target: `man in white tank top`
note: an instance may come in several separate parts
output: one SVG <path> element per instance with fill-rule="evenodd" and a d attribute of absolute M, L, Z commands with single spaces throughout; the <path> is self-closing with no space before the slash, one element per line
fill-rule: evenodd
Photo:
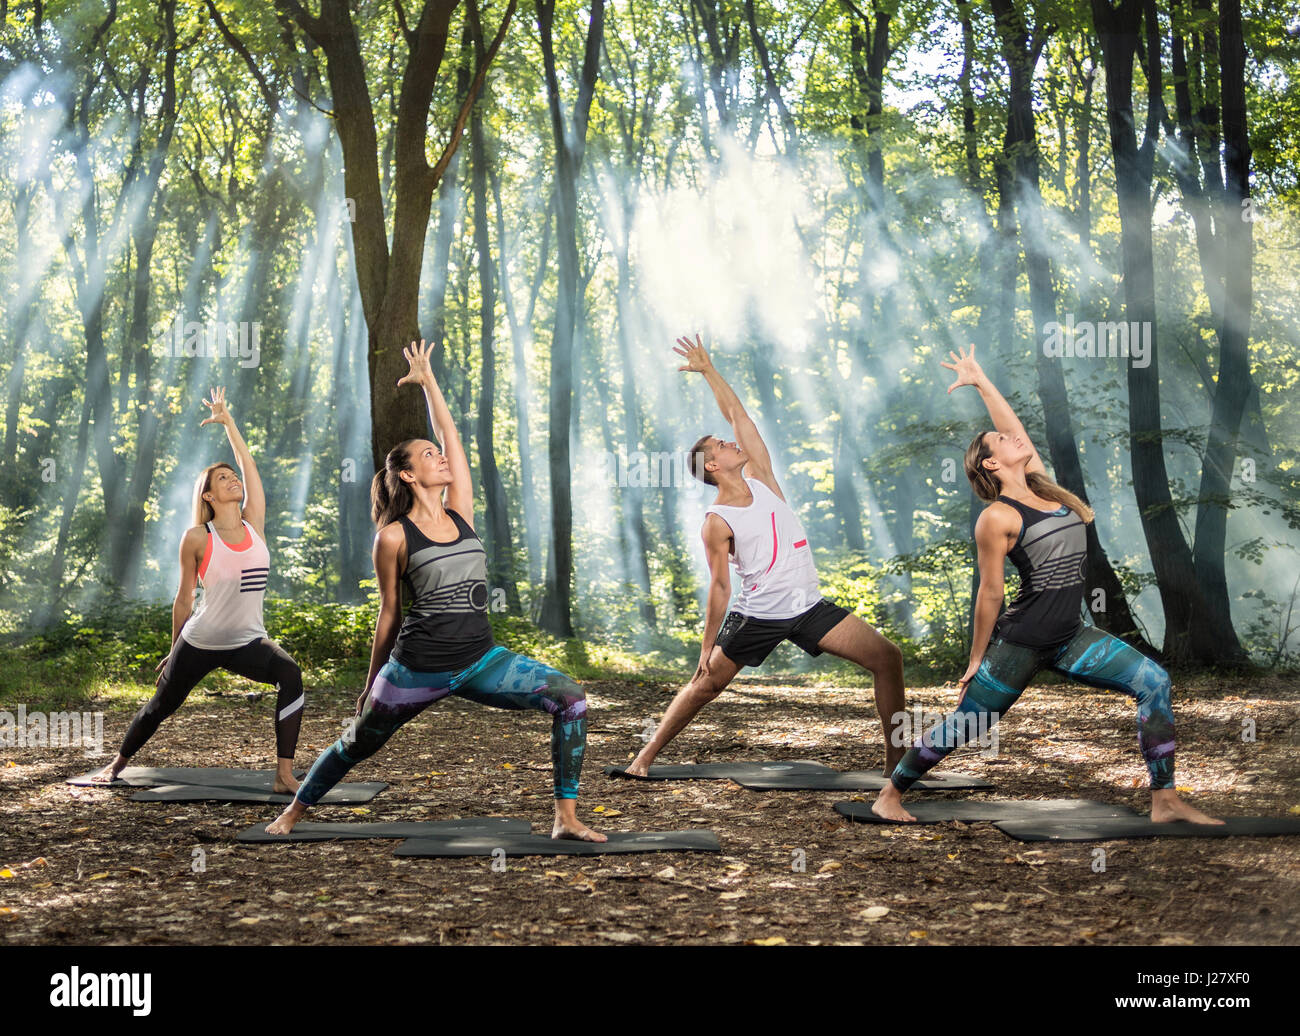
<path fill-rule="evenodd" d="M 685 727 L 699 710 L 725 689 L 744 665 L 758 666 L 781 641 L 789 639 L 814 656 L 825 651 L 854 662 L 873 673 L 875 698 L 885 737 L 884 773 L 890 773 L 905 751 L 890 735 L 902 719 L 905 707 L 901 650 L 863 620 L 821 597 L 811 549 L 797 516 L 788 504 L 773 473 L 769 454 L 755 424 L 732 389 L 713 366 L 697 334 L 695 341 L 682 337 L 674 351 L 686 360 L 680 371 L 702 373 L 734 435 L 732 442 L 706 435 L 693 447 L 691 459 L 694 476 L 719 490 L 714 503 L 707 509 L 702 534 L 711 577 L 699 662 L 692 680 L 675 696 L 653 737 L 623 773 L 642 777 L 663 747 Z M 740 591 L 730 608 L 732 567 L 740 581 Z"/>

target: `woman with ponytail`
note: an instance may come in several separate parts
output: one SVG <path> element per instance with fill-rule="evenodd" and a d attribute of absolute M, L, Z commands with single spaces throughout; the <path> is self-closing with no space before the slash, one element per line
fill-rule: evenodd
<path fill-rule="evenodd" d="M 1129 645 L 1085 621 L 1086 524 L 1094 519 L 1093 511 L 1075 495 L 1052 481 L 1019 419 L 976 362 L 973 347 L 941 364 L 959 375 L 948 391 L 967 385 L 976 387 L 986 405 L 995 429 L 978 434 L 965 453 L 965 470 L 975 493 L 988 504 L 975 527 L 980 583 L 975 609 L 970 664 L 958 683 L 962 690 L 957 707 L 905 754 L 871 809 L 878 815 L 890 820 L 913 821 L 900 799 L 914 782 L 977 732 L 984 734 L 1015 702 L 1039 670 L 1047 669 L 1086 685 L 1122 691 L 1137 700 L 1138 745 L 1149 772 L 1153 822 L 1181 820 L 1205 824 L 1221 824 L 1180 799 L 1174 785 L 1174 723 L 1170 703 L 1170 680 L 1164 669 Z M 1021 589 L 1004 612 L 1004 564 L 1008 556 L 1018 569 Z"/>
<path fill-rule="evenodd" d="M 418 438 L 394 446 L 371 484 L 372 518 L 378 530 L 373 555 L 381 602 L 366 685 L 357 703 L 357 716 L 342 737 L 316 760 L 289 807 L 266 829 L 271 834 L 288 834 L 309 807 L 340 781 L 352 766 L 375 753 L 399 728 L 433 703 L 451 694 L 507 710 L 537 709 L 552 717 L 551 747 L 555 798 L 552 837 L 604 842 L 607 837 L 586 827 L 576 817 L 576 798 L 585 745 L 585 691 L 567 675 L 495 644 L 487 616 L 486 552 L 473 527 L 473 490 L 470 467 L 453 420 L 429 365 L 430 347 L 422 341 L 403 351 L 411 370 L 398 383 L 422 386 L 431 422 L 442 447 Z M 411 604 L 404 617 L 401 610 L 401 584 L 410 592 Z"/>
<path fill-rule="evenodd" d="M 167 717 L 177 710 L 196 684 L 211 671 L 220 668 L 277 688 L 275 731 L 277 764 L 273 790 L 286 795 L 299 788 L 291 769 L 305 702 L 300 668 L 282 647 L 268 638 L 263 623 L 263 603 L 271 559 L 264 538 L 265 496 L 257 467 L 229 411 L 223 387 L 202 401 L 212 413 L 199 424 L 219 423 L 225 430 L 240 471 L 223 461 L 206 467 L 197 478 L 193 499 L 193 526 L 186 531 L 180 549 L 180 582 L 173 606 L 172 648 L 160 664 L 156 695 L 135 715 L 114 761 L 93 778 L 98 783 L 111 783 Z M 194 591 L 201 582 L 203 596 L 195 609 Z"/>

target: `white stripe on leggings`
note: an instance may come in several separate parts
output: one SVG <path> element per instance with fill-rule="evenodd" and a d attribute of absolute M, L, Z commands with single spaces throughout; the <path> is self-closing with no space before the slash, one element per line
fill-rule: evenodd
<path fill-rule="evenodd" d="M 299 698 L 279 712 L 278 716 L 278 720 L 282 720 L 303 707 L 305 700 L 305 692 L 301 693 Z"/>

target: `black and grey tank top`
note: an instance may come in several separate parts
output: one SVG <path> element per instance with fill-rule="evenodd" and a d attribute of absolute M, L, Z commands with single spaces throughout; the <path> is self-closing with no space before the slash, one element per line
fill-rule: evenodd
<path fill-rule="evenodd" d="M 1020 588 L 1016 598 L 998 618 L 994 633 L 1008 641 L 1037 648 L 1054 646 L 1074 637 L 1082 623 L 1082 604 L 1084 595 L 1087 545 L 1085 524 L 1075 512 L 1064 506 L 1053 512 L 1040 511 L 1006 496 L 997 499 L 1015 508 L 1022 517 L 1022 532 L 1008 556 L 1019 572 Z"/>
<path fill-rule="evenodd" d="M 480 659 L 495 644 L 487 615 L 486 553 L 480 539 L 457 512 L 447 510 L 460 532 L 456 540 L 444 543 L 430 540 L 404 515 L 400 518 L 406 537 L 407 561 L 403 579 L 411 595 L 411 604 L 406 613 L 391 653 L 394 660 L 417 672 L 449 672 L 464 669 Z"/>

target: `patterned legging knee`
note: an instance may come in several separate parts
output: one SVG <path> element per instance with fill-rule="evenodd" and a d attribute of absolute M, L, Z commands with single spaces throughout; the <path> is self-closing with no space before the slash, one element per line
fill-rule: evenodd
<path fill-rule="evenodd" d="M 1164 669 L 1126 643 L 1087 624 L 1063 647 L 1043 651 L 994 638 L 960 705 L 906 753 L 890 777 L 894 786 L 903 792 L 967 739 L 972 731 L 989 729 L 1014 703 L 1039 669 L 1050 669 L 1083 684 L 1122 691 L 1137 700 L 1138 746 L 1147 766 L 1153 791 L 1174 787 L 1174 724 L 1170 702 L 1170 679 Z"/>
<path fill-rule="evenodd" d="M 555 798 L 576 799 L 585 746 L 586 726 L 586 704 L 584 691 L 574 680 L 545 664 L 496 646 L 474 665 L 454 673 L 420 673 L 407 668 L 391 658 L 377 674 L 360 716 L 354 719 L 342 737 L 320 755 L 304 779 L 295 798 L 307 807 L 319 801 L 355 764 L 374 754 L 400 727 L 437 700 L 453 694 L 485 705 L 512 710 L 537 709 L 552 715 L 551 750 Z"/>

